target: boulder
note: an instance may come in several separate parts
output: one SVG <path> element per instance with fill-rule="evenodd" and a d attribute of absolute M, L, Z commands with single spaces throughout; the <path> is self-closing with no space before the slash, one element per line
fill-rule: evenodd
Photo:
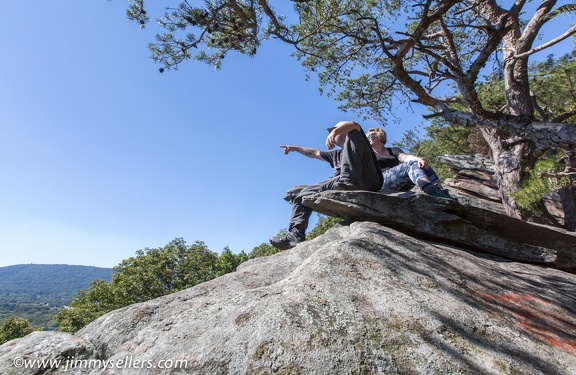
<path fill-rule="evenodd" d="M 437 157 L 438 161 L 448 166 L 450 170 L 454 173 L 454 177 L 445 180 L 444 184 L 452 188 L 461 190 L 467 193 L 475 195 L 477 197 L 497 202 L 501 202 L 501 198 L 498 189 L 496 180 L 494 176 L 494 162 L 480 155 L 473 156 L 467 155 L 445 155 Z"/>
<path fill-rule="evenodd" d="M 466 170 L 485 171 L 491 174 L 495 174 L 494 162 L 488 158 L 481 155 L 445 155 L 437 157 L 438 161 L 448 166 L 452 170 L 457 171 Z"/>
<path fill-rule="evenodd" d="M 75 334 L 37 332 L 0 346 L 0 373 L 6 375 L 19 374 L 175 374 L 439 374 L 452 373 L 475 374 L 576 374 L 576 275 L 556 269 L 511 261 L 495 256 L 417 238 L 373 222 L 356 222 L 346 226 L 337 226 L 316 239 L 303 242 L 291 250 L 245 262 L 234 272 L 186 290 L 108 313 Z M 58 360 L 46 369 L 30 368 L 33 360 Z"/>
<path fill-rule="evenodd" d="M 462 174 L 457 174 L 455 178 L 445 180 L 444 183 L 449 187 L 462 190 L 467 192 L 472 193 L 477 196 L 496 202 L 501 202 L 500 194 L 497 188 L 488 184 L 484 181 L 479 181 L 474 179 L 462 177 Z"/>
<path fill-rule="evenodd" d="M 454 173 L 454 177 L 445 180 L 444 184 L 449 187 L 478 198 L 495 202 L 501 202 L 501 198 L 498 189 L 498 185 L 494 173 L 494 163 L 489 159 L 481 155 L 444 155 L 437 157 L 437 161 L 448 166 L 450 170 Z M 547 213 L 544 213 L 552 223 L 556 223 L 560 227 L 565 227 L 565 212 L 559 193 L 551 193 L 543 198 L 544 207 Z"/>
<path fill-rule="evenodd" d="M 458 201 L 433 197 L 412 191 L 400 193 L 393 192 L 341 191 L 326 191 L 321 193 L 304 197 L 303 204 L 321 213 L 354 221 L 361 220 L 373 221 L 421 238 L 426 238 L 462 247 L 486 252 L 510 259 L 519 261 L 545 265 L 562 269 L 576 269 L 576 234 L 563 229 L 530 223 L 510 217 L 502 213 L 478 207 L 462 204 Z M 453 195 L 458 195 L 452 190 Z"/>

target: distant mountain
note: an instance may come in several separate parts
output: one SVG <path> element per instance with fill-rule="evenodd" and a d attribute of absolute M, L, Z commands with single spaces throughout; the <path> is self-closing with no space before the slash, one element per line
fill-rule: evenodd
<path fill-rule="evenodd" d="M 113 270 L 109 268 L 102 268 L 89 266 L 25 264 L 4 267 L 0 267 L 0 323 L 11 314 L 29 319 L 33 325 L 46 327 L 55 326 L 55 322 L 51 320 L 54 314 L 61 308 L 69 303 L 76 295 L 78 291 L 89 287 L 91 280 L 102 279 L 107 282 L 111 281 Z"/>

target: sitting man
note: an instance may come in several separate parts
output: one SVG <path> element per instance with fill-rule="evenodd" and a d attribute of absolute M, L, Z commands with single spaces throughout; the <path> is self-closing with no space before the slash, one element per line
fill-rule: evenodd
<path fill-rule="evenodd" d="M 282 250 L 290 249 L 305 240 L 305 234 L 312 209 L 302 205 L 302 197 L 328 190 L 360 190 L 377 191 L 381 189 L 383 182 L 383 177 L 377 163 L 376 156 L 369 142 L 359 124 L 351 121 L 343 121 L 328 129 L 330 133 L 326 139 L 326 146 L 330 151 L 320 151 L 315 149 L 296 146 L 282 145 L 285 154 L 295 151 L 308 157 L 328 162 L 334 170 L 334 177 L 314 185 L 304 187 L 292 201 L 292 213 L 287 236 L 272 237 L 269 242 L 275 247 Z M 333 150 L 335 146 L 340 146 L 341 149 Z"/>

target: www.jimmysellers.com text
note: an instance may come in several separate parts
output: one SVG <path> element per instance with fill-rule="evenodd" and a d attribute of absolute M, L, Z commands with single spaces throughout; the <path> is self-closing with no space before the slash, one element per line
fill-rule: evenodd
<path fill-rule="evenodd" d="M 130 356 L 121 359 L 110 359 L 106 360 L 92 359 L 83 359 L 72 357 L 68 357 L 64 359 L 29 359 L 18 357 L 13 360 L 13 365 L 18 368 L 33 369 L 54 369 L 59 368 L 65 372 L 69 370 L 78 369 L 99 369 L 103 370 L 108 369 L 186 369 L 189 361 L 185 360 L 160 360 L 156 361 L 150 360 L 137 360 Z"/>

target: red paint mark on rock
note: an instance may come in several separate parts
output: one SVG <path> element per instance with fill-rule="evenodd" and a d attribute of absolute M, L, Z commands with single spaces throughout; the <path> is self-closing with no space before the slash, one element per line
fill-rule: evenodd
<path fill-rule="evenodd" d="M 563 349 L 570 352 L 576 352 L 576 316 L 570 311 L 564 307 L 543 298 L 534 296 L 513 294 L 492 295 L 485 293 L 479 293 L 479 295 L 485 303 L 483 304 L 491 311 L 503 315 L 506 319 L 511 320 L 518 326 L 537 338 L 555 347 Z"/>

